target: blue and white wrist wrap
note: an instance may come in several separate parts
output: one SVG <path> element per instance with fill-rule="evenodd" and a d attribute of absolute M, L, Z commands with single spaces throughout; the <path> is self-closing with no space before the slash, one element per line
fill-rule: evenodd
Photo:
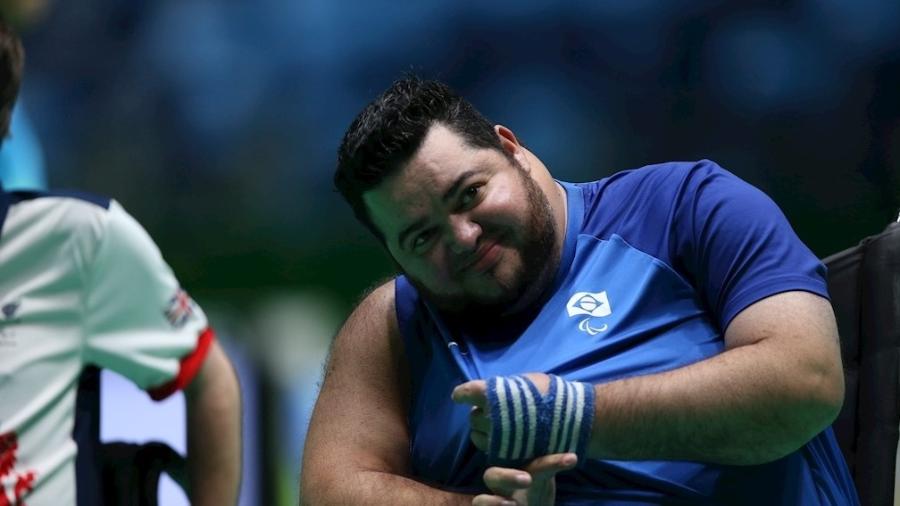
<path fill-rule="evenodd" d="M 491 423 L 489 438 L 488 460 L 490 464 L 512 464 L 550 454 L 573 452 L 579 456 L 579 463 L 584 461 L 591 430 L 594 412 L 594 392 L 592 384 L 566 381 L 557 376 L 550 375 L 549 391 L 542 396 L 535 385 L 525 376 L 498 376 L 487 379 L 487 393 Z"/>

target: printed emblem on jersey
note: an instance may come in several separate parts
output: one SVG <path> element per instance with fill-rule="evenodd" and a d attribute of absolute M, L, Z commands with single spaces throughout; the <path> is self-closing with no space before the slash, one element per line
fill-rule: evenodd
<path fill-rule="evenodd" d="M 21 305 L 21 301 L 13 301 L 3 304 L 0 308 L 0 313 L 2 313 L 2 317 L 0 317 L 0 347 L 13 346 L 16 344 L 15 335 L 12 325 L 20 323 L 20 318 L 17 318 L 17 311 Z"/>
<path fill-rule="evenodd" d="M 612 312 L 606 291 L 596 292 L 597 293 L 585 292 L 576 292 L 569 300 L 566 308 L 569 317 L 586 316 L 578 324 L 579 330 L 593 336 L 605 331 L 608 329 L 608 325 L 604 323 L 598 323 L 591 320 L 595 319 L 610 316 Z"/>
<path fill-rule="evenodd" d="M 9 321 L 13 319 L 17 311 L 21 304 L 18 300 L 2 305 L 2 309 L 3 317 L 4 321 Z"/>
<path fill-rule="evenodd" d="M 15 467 L 17 463 L 19 446 L 18 441 L 18 435 L 14 432 L 0 433 L 0 505 L 16 505 L 25 506 L 24 500 L 34 488 L 36 473 L 32 470 L 21 472 L 16 471 Z M 12 485 L 11 496 L 7 494 L 6 482 Z"/>
<path fill-rule="evenodd" d="M 168 305 L 164 312 L 167 319 L 172 326 L 176 328 L 182 328 L 193 316 L 195 303 L 183 289 L 179 288 L 171 298 L 168 303 Z"/>

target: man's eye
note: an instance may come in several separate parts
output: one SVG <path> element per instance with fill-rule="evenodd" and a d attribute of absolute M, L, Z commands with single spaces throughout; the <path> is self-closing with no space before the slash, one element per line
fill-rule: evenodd
<path fill-rule="evenodd" d="M 433 230 L 426 230 L 416 236 L 412 242 L 412 246 L 413 250 L 418 250 L 429 243 L 431 238 L 433 237 Z"/>
<path fill-rule="evenodd" d="M 460 198 L 460 203 L 463 208 L 467 207 L 475 201 L 479 195 L 481 187 L 481 185 L 474 185 L 465 189 Z"/>

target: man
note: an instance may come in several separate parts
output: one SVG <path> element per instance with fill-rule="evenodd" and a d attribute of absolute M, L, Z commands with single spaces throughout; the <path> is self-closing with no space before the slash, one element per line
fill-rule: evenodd
<path fill-rule="evenodd" d="M 404 274 L 375 289 L 361 302 L 336 337 L 305 447 L 301 496 L 310 504 L 756 504 L 777 505 L 853 504 L 859 501 L 829 426 L 842 405 L 843 381 L 838 342 L 821 264 L 799 240 L 772 201 L 712 162 L 670 163 L 621 172 L 598 182 L 575 184 L 557 181 L 508 128 L 490 123 L 443 84 L 409 78 L 397 82 L 359 114 L 346 133 L 339 152 L 336 184 L 359 218 L 382 242 Z"/>
<path fill-rule="evenodd" d="M 32 506 L 76 504 L 76 496 L 75 460 L 78 449 L 72 437 L 78 379 L 87 364 L 108 368 L 128 377 L 157 400 L 183 388 L 186 393 L 189 485 L 192 504 L 221 505 L 236 503 L 240 474 L 240 401 L 237 380 L 201 309 L 183 291 L 147 233 L 115 201 L 86 196 L 4 191 L 0 185 L 0 406 L 0 503 Z M 5 137 L 22 70 L 22 48 L 16 36 L 0 21 L 0 136 Z"/>

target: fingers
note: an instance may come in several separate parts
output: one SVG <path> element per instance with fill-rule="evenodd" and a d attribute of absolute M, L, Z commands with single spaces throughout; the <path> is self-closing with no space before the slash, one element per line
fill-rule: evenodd
<path fill-rule="evenodd" d="M 560 472 L 572 469 L 577 465 L 578 459 L 576 453 L 563 453 L 561 454 L 554 454 L 542 456 L 535 459 L 526 466 L 524 470 L 532 476 L 534 480 L 542 480 L 547 479 Z"/>
<path fill-rule="evenodd" d="M 475 497 L 472 504 L 479 506 L 510 506 L 518 504 L 509 498 L 518 497 L 523 497 L 522 494 L 527 492 L 528 502 L 533 502 L 532 494 L 537 494 L 539 504 L 545 504 L 548 492 L 552 498 L 554 478 L 557 473 L 572 469 L 576 466 L 578 459 L 575 453 L 566 453 L 542 456 L 530 462 L 524 470 L 494 466 L 487 469 L 483 476 L 484 483 L 493 494 L 483 494 Z"/>
<path fill-rule="evenodd" d="M 494 466 L 487 469 L 483 476 L 485 485 L 495 494 L 509 496 L 516 490 L 529 487 L 534 482 L 550 479 L 557 473 L 573 469 L 577 463 L 577 455 L 573 453 L 563 453 L 543 456 L 535 459 L 526 466 L 524 470 Z"/>
<path fill-rule="evenodd" d="M 456 387 L 452 392 L 451 397 L 454 402 L 464 404 L 468 404 L 484 408 L 487 403 L 487 383 L 483 380 L 473 380 L 462 384 Z"/>
<path fill-rule="evenodd" d="M 469 404 L 473 406 L 470 416 L 471 439 L 476 448 L 482 451 L 488 451 L 488 435 L 490 432 L 490 419 L 487 415 L 486 410 L 487 401 L 486 382 L 483 380 L 469 381 L 458 386 L 452 392 L 451 397 L 454 402 L 462 404 Z"/>
<path fill-rule="evenodd" d="M 516 501 L 499 496 L 482 494 L 475 497 L 472 502 L 472 506 L 517 506 Z"/>
<path fill-rule="evenodd" d="M 484 482 L 488 489 L 495 494 L 506 497 L 511 496 L 514 491 L 529 487 L 532 483 L 532 476 L 527 472 L 517 469 L 498 467 L 494 466 L 487 469 L 483 476 Z"/>

